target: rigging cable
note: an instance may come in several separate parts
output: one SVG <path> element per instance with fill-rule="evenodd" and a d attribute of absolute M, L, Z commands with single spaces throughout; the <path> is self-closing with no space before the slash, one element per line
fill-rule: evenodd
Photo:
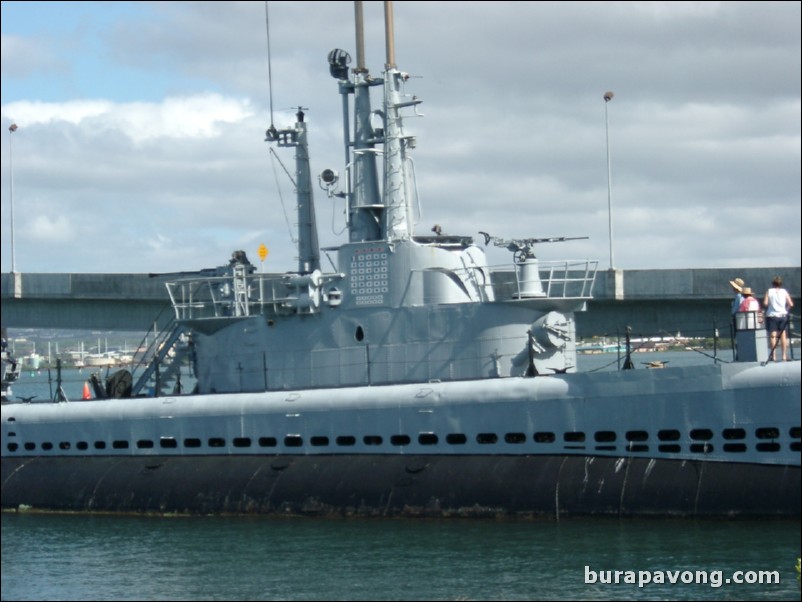
<path fill-rule="evenodd" d="M 287 169 L 272 147 L 270 148 L 271 158 L 271 164 L 273 171 L 275 181 L 286 224 L 288 228 L 290 239 L 293 244 L 297 244 L 298 240 L 295 236 L 287 213 L 276 169 L 276 162 L 279 163 L 292 183 L 297 188 L 295 182 Z"/>
<path fill-rule="evenodd" d="M 268 130 L 268 137 L 272 133 L 277 133 L 274 124 L 273 98 L 272 75 L 272 65 L 270 43 L 268 1 L 265 2 L 265 14 L 268 68 L 269 103 L 270 115 L 270 126 Z M 277 155 L 272 147 L 270 148 L 271 158 L 271 164 L 278 194 L 291 242 L 296 245 L 298 241 L 294 235 L 287 213 L 277 174 L 275 162 L 278 162 L 287 174 L 293 185 L 297 187 L 292 177 Z"/>
<path fill-rule="evenodd" d="M 265 5 L 266 36 L 267 42 L 268 73 L 269 97 L 270 119 L 270 129 L 274 131 L 273 101 L 272 86 L 272 66 L 270 45 L 269 24 L 268 5 L 268 1 L 266 0 Z"/>

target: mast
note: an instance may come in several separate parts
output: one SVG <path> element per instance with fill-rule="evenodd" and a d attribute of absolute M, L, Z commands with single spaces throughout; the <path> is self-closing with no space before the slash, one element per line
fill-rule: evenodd
<path fill-rule="evenodd" d="M 357 63 L 353 71 L 353 81 L 349 80 L 348 65 L 351 59 L 346 51 L 338 49 L 332 50 L 328 57 L 331 75 L 338 80 L 343 102 L 343 115 L 346 168 L 351 176 L 346 192 L 349 236 L 350 242 L 411 239 L 413 226 L 407 148 L 413 147 L 414 139 L 404 134 L 401 109 L 419 104 L 418 99 L 405 100 L 401 89 L 408 75 L 397 70 L 394 60 L 392 1 L 384 1 L 387 58 L 384 77 L 380 79 L 370 76 L 365 62 L 362 1 L 355 0 L 355 18 Z M 384 86 L 384 100 L 382 110 L 371 110 L 370 87 L 379 85 Z M 349 139 L 348 98 L 349 94 L 354 94 L 354 129 L 353 142 Z M 379 179 L 376 156 L 383 153 L 384 166 L 383 191 L 379 192 Z M 377 119 L 383 119 L 382 125 L 376 126 Z M 381 144 L 382 150 L 375 148 Z"/>
<path fill-rule="evenodd" d="M 303 111 L 300 106 L 296 115 L 297 121 L 296 125 L 297 137 L 295 157 L 296 161 L 297 183 L 298 246 L 298 273 L 307 274 L 320 269 L 320 255 L 312 189 L 312 181 L 308 149 L 307 130 Z"/>
<path fill-rule="evenodd" d="M 353 187 L 349 201 L 349 238 L 351 242 L 378 240 L 382 238 L 381 225 L 383 217 L 383 209 L 380 199 L 376 158 L 376 135 L 371 124 L 371 114 L 370 87 L 382 82 L 372 79 L 365 64 L 362 1 L 355 1 L 357 65 L 354 71 L 353 91 L 354 95 Z"/>
<path fill-rule="evenodd" d="M 307 130 L 302 107 L 298 107 L 296 115 L 297 120 L 294 127 L 281 130 L 277 130 L 271 126 L 266 133 L 266 141 L 271 142 L 276 141 L 279 147 L 295 147 L 297 214 L 298 240 L 298 274 L 308 274 L 320 269 L 320 255 L 313 198 L 311 173 L 308 149 Z"/>
<path fill-rule="evenodd" d="M 266 142 L 277 142 L 278 147 L 295 147 L 296 178 L 294 183 L 296 187 L 298 243 L 298 273 L 304 275 L 320 269 L 320 253 L 313 198 L 311 172 L 308 148 L 307 129 L 304 119 L 304 108 L 299 106 L 296 115 L 296 125 L 279 131 L 275 128 L 273 120 L 273 103 L 270 46 L 270 32 L 266 1 L 265 9 L 268 57 L 268 71 L 270 95 L 270 109 L 271 123 L 266 132 Z"/>
<path fill-rule="evenodd" d="M 411 196 L 409 190 L 407 147 L 412 139 L 404 134 L 401 109 L 418 104 L 419 100 L 404 101 L 402 90 L 404 82 L 408 79 L 408 75 L 399 71 L 395 65 L 392 2 L 385 0 L 385 14 L 386 58 L 384 82 L 385 112 L 384 166 L 384 203 L 386 210 L 384 233 L 387 240 L 403 240 L 411 238 L 413 231 Z"/>

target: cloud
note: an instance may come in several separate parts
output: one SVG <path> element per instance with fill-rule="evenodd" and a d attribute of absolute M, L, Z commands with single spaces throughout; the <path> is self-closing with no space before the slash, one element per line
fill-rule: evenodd
<path fill-rule="evenodd" d="M 96 132 L 120 132 L 135 142 L 140 142 L 161 138 L 212 138 L 220 136 L 222 125 L 239 122 L 253 115 L 254 110 L 247 99 L 226 98 L 218 94 L 202 94 L 186 97 L 170 97 L 159 103 L 116 103 L 104 100 L 79 100 L 60 103 L 31 101 L 16 101 L 3 106 L 3 116 L 12 116 L 17 124 L 26 127 L 62 122 L 87 128 Z"/>
<path fill-rule="evenodd" d="M 608 253 L 606 136 L 604 90 L 616 92 L 608 108 L 616 267 L 631 268 L 745 266 L 800 263 L 800 14 L 799 3 L 466 3 L 456 12 L 448 3 L 406 2 L 395 5 L 397 63 L 412 74 L 405 91 L 425 101 L 404 125 L 419 141 L 413 154 L 423 212 L 418 230 L 426 234 L 435 222 L 450 234 L 476 235 L 480 229 L 501 237 L 586 236 L 590 239 L 542 247 L 543 258 L 581 256 L 606 260 Z M 352 4 L 270 2 L 272 62 L 269 79 L 264 3 L 142 3 L 121 18 L 108 11 L 94 31 L 88 16 L 78 33 L 48 36 L 49 56 L 68 57 L 62 67 L 42 59 L 40 67 L 53 73 L 46 96 L 3 66 L 3 125 L 15 119 L 21 128 L 13 135 L 19 269 L 50 269 L 55 256 L 65 271 L 172 271 L 226 264 L 232 250 L 242 248 L 252 256 L 263 241 L 270 249 L 266 270 L 293 269 L 296 252 L 285 221 L 295 222 L 293 188 L 285 172 L 294 173 L 292 149 L 277 149 L 283 168 L 269 154 L 263 132 L 273 120 L 279 128 L 293 123 L 296 107 L 305 106 L 313 174 L 332 167 L 343 176 L 342 99 L 325 59 L 333 47 L 353 51 Z M 330 199 L 314 184 L 322 246 L 342 243 L 342 202 Z M 384 56 L 381 3 L 365 3 L 367 66 L 380 77 Z M 46 216 L 46 223 L 111 252 L 98 253 L 59 242 L 58 234 L 44 247 L 32 227 L 37 216 Z M 3 213 L 8 214 L 8 134 L 3 134 Z M 13 36 L 42 50 L 36 34 Z M 744 232 L 750 239 L 771 242 L 744 249 Z M 8 241 L 8 220 L 3 217 L 3 242 Z"/>
<path fill-rule="evenodd" d="M 75 236 L 75 232 L 69 219 L 63 215 L 50 216 L 44 215 L 37 215 L 28 221 L 28 227 L 27 238 L 35 244 L 48 243 L 75 243 L 79 242 Z"/>
<path fill-rule="evenodd" d="M 3 34 L 1 40 L 2 72 L 4 77 L 19 78 L 23 79 L 32 77 L 36 75 L 48 75 L 63 74 L 69 71 L 69 64 L 64 60 L 57 57 L 39 39 Z"/>

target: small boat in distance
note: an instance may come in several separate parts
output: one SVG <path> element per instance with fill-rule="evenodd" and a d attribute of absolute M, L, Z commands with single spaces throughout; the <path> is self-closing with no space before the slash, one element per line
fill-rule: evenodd
<path fill-rule="evenodd" d="M 570 240 L 518 232 L 523 223 L 510 224 L 506 237 L 446 234 L 442 228 L 415 232 L 416 192 L 411 157 L 417 142 L 404 121 L 422 101 L 406 89 L 413 80 L 395 64 L 391 2 L 386 2 L 387 65 L 381 76 L 370 75 L 363 57 L 361 3 L 357 2 L 356 66 L 345 50 L 333 49 L 327 59 L 344 109 L 343 144 L 347 159 L 342 182 L 334 169 L 323 170 L 319 178 L 329 197 L 345 202 L 348 239 L 334 249 L 318 247 L 305 114 L 299 107 L 294 125 L 268 128 L 265 141 L 294 154 L 299 260 L 294 273 L 261 275 L 240 250 L 219 268 L 176 275 L 166 285 L 176 318 L 139 371 L 119 371 L 105 387 L 107 398 L 61 403 L 4 403 L 2 407 L 2 507 L 68 511 L 168 513 L 259 513 L 284 515 L 502 517 L 593 515 L 697 517 L 800 516 L 800 362 L 768 362 L 765 331 L 746 319 L 740 321 L 737 362 L 638 370 L 628 354 L 622 371 L 578 372 L 575 313 L 585 311 L 595 283 L 597 262 L 588 259 L 544 261 L 534 251 L 542 245 Z M 183 391 L 172 368 L 184 357 L 198 381 L 193 391 Z M 489 266 L 482 244 L 509 250 L 507 266 Z"/>
<path fill-rule="evenodd" d="M 42 357 L 34 351 L 28 355 L 22 357 L 24 369 L 31 371 L 36 371 L 40 369 Z"/>

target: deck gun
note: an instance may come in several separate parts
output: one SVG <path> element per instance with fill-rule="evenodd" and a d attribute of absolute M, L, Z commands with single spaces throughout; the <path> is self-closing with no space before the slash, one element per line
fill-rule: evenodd
<path fill-rule="evenodd" d="M 539 263 L 534 251 L 534 245 L 542 243 L 586 239 L 590 237 L 559 237 L 512 239 L 502 239 L 481 231 L 478 232 L 484 236 L 486 246 L 492 241 L 494 246 L 505 248 L 513 253 L 518 290 L 514 297 L 521 298 L 544 297 L 548 295 L 543 289 L 539 271 Z"/>

